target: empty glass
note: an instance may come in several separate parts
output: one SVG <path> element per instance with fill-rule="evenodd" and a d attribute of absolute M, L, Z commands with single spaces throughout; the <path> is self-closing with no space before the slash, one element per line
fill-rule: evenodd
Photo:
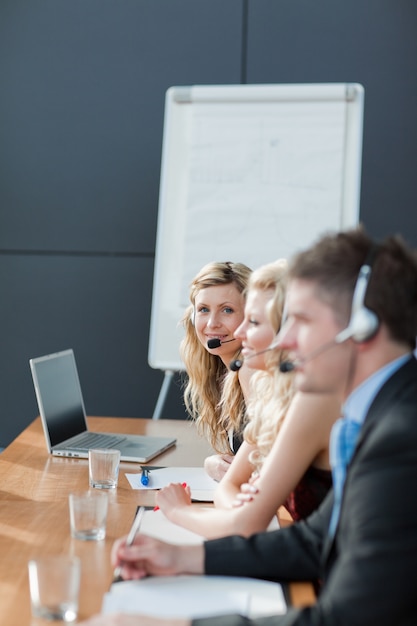
<path fill-rule="evenodd" d="M 28 565 L 30 596 L 33 617 L 51 620 L 60 620 L 66 622 L 72 622 L 77 619 L 81 569 L 79 557 L 64 555 L 55 556 L 43 556 L 29 561 Z"/>

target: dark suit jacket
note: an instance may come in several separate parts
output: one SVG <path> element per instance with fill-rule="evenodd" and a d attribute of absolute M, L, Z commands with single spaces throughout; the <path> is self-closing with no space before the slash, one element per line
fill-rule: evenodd
<path fill-rule="evenodd" d="M 417 624 L 417 362 L 413 357 L 386 382 L 370 407 L 347 475 L 339 524 L 334 540 L 330 542 L 327 537 L 333 497 L 331 492 L 317 512 L 304 521 L 278 531 L 258 534 L 249 538 L 231 537 L 210 541 L 205 544 L 205 573 L 263 578 L 277 581 L 324 580 L 322 591 L 315 605 L 304 609 L 290 609 L 286 615 L 250 620 L 237 616 L 196 620 L 192 623 L 199 626 L 239 626 L 246 624 L 269 626 L 409 626 Z"/>

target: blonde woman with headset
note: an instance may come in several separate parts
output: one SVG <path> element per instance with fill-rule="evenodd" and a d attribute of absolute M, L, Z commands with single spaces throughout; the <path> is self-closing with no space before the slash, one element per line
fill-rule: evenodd
<path fill-rule="evenodd" d="M 205 469 L 212 478 L 219 480 L 225 475 L 242 441 L 242 434 L 246 409 L 246 398 L 251 370 L 245 367 L 227 377 L 227 383 L 224 387 L 230 361 L 237 358 L 240 353 L 241 341 L 233 335 L 236 329 L 241 323 L 244 315 L 245 293 L 251 270 L 243 263 L 221 262 L 213 262 L 204 266 L 195 277 L 190 286 L 190 305 L 185 312 L 182 322 L 185 330 L 185 335 L 180 347 L 180 353 L 186 369 L 187 377 L 184 394 L 185 405 L 190 415 L 196 422 L 200 432 L 207 437 L 216 454 L 209 456 L 205 461 Z"/>
<path fill-rule="evenodd" d="M 244 319 L 234 334 L 242 343 L 242 357 L 250 367 L 259 369 L 251 379 L 251 396 L 247 410 L 249 422 L 244 431 L 244 441 L 237 454 L 234 462 L 217 489 L 215 497 L 216 508 L 210 510 L 191 506 L 190 491 L 172 483 L 157 493 L 156 501 L 163 513 L 172 521 L 207 538 L 212 538 L 232 534 L 248 535 L 264 530 L 274 517 L 279 506 L 285 505 L 294 519 L 306 518 L 323 500 L 331 485 L 331 475 L 328 456 L 329 435 L 331 427 L 340 414 L 340 404 L 338 398 L 329 395 L 294 393 L 293 375 L 280 373 L 278 365 L 282 356 L 278 350 L 266 350 L 273 342 L 281 324 L 287 278 L 287 263 L 282 260 L 264 266 L 253 272 L 249 282 Z"/>

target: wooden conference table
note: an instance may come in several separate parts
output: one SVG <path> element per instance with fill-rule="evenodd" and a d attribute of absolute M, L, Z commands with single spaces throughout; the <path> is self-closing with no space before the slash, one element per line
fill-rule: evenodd
<path fill-rule="evenodd" d="M 118 488 L 109 495 L 109 507 L 106 540 L 97 542 L 85 542 L 72 539 L 69 532 L 68 493 L 88 489 L 88 460 L 52 457 L 47 451 L 40 418 L 36 418 L 0 455 L 0 625 L 11 626 L 43 626 L 51 622 L 31 618 L 27 570 L 28 559 L 44 554 L 69 553 L 79 556 L 82 562 L 82 572 L 79 621 L 100 611 L 103 594 L 108 590 L 112 577 L 110 550 L 115 539 L 127 533 L 138 505 L 154 506 L 155 491 L 132 490 L 124 474 L 137 471 L 137 463 L 121 463 Z M 119 432 L 177 437 L 177 445 L 157 457 L 157 464 L 163 466 L 200 466 L 210 450 L 206 441 L 197 435 L 194 423 L 181 420 L 159 420 L 124 418 L 95 418 L 89 418 L 89 429 L 96 431 Z M 311 604 L 314 598 L 310 584 L 290 584 L 291 601 L 294 605 Z"/>

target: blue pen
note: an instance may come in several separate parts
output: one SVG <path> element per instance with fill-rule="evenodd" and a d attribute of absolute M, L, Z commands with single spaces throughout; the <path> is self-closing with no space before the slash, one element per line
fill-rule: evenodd
<path fill-rule="evenodd" d="M 147 486 L 149 483 L 149 471 L 146 467 L 142 467 L 141 470 L 142 470 L 141 477 L 141 483 L 143 486 Z"/>

